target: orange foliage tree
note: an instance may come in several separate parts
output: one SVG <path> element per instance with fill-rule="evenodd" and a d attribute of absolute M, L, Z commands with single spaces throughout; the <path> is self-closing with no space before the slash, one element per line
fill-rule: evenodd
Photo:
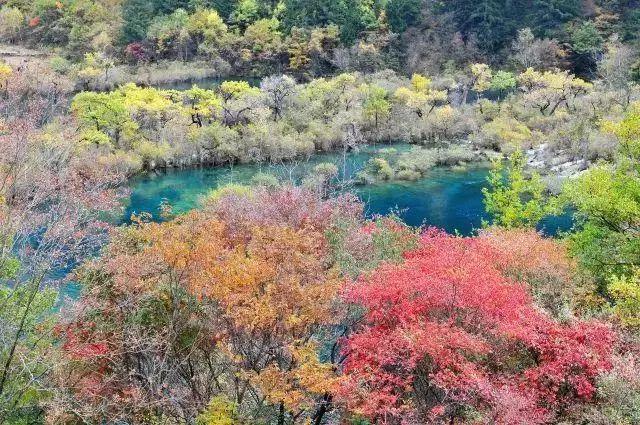
<path fill-rule="evenodd" d="M 231 192 L 202 212 L 194 212 L 164 224 L 140 223 L 116 232 L 102 259 L 86 266 L 80 274 L 87 290 L 67 324 L 60 327 L 66 366 L 57 370 L 60 389 L 55 405 L 60 418 L 72 414 L 86 420 L 115 419 L 138 421 L 162 411 L 160 419 L 193 420 L 212 398 L 222 396 L 237 406 L 238 413 L 269 422 L 301 422 L 323 414 L 336 381 L 335 367 L 325 362 L 318 356 L 324 347 L 335 352 L 335 334 L 345 314 L 337 300 L 342 281 L 338 270 L 329 259 L 329 246 L 323 233 L 339 219 L 350 221 L 361 215 L 361 206 L 350 197 L 326 202 L 296 188 L 277 192 L 253 194 L 236 203 Z M 248 203 L 265 203 L 258 217 L 243 207 Z"/>

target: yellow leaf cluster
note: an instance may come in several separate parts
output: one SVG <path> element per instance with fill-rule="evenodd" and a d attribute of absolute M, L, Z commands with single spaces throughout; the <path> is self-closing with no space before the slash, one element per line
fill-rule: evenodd
<path fill-rule="evenodd" d="M 312 227 L 294 228 L 276 225 L 262 226 L 247 224 L 247 234 L 234 232 L 230 226 L 209 212 L 193 212 L 167 223 L 143 223 L 131 230 L 126 237 L 116 240 L 116 244 L 126 249 L 109 253 L 118 264 L 114 282 L 138 290 L 178 286 L 190 292 L 205 305 L 211 305 L 218 316 L 213 323 L 219 323 L 214 339 L 218 348 L 235 368 L 237 377 L 246 380 L 271 402 L 284 404 L 289 411 L 298 411 L 311 405 L 318 396 L 330 391 L 335 384 L 335 372 L 331 365 L 322 363 L 317 356 L 316 332 L 320 327 L 338 323 L 340 319 L 335 304 L 340 286 L 339 273 L 327 266 L 325 238 Z"/>

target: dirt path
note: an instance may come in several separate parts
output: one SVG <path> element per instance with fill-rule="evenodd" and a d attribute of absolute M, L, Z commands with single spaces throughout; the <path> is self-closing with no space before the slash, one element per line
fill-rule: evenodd
<path fill-rule="evenodd" d="M 14 45 L 0 44 L 0 60 L 1 60 L 12 66 L 18 66 L 35 59 L 41 60 L 49 56 L 49 53 L 20 46 Z"/>

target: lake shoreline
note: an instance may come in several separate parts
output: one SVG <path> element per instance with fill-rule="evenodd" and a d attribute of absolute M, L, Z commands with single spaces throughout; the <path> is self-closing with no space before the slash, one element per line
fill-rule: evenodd
<path fill-rule="evenodd" d="M 354 184 L 355 176 L 371 158 L 377 157 L 380 149 L 389 148 L 388 144 L 379 144 L 370 145 L 347 155 L 345 164 L 340 152 L 320 152 L 294 167 L 288 167 L 284 164 L 262 165 L 245 163 L 231 167 L 217 167 L 197 166 L 178 168 L 164 168 L 139 174 L 129 181 L 130 194 L 124 207 L 122 224 L 127 223 L 132 214 L 149 213 L 155 218 L 160 217 L 162 207 L 169 206 L 173 215 L 180 215 L 198 207 L 202 198 L 211 191 L 229 184 L 252 185 L 255 174 L 271 174 L 284 184 L 303 184 L 304 177 L 320 163 L 330 163 L 337 165 L 340 173 L 336 178 L 337 184 L 348 182 L 345 188 L 358 196 L 364 204 L 368 216 L 393 213 L 398 213 L 411 226 L 434 226 L 452 233 L 470 234 L 481 227 L 483 219 L 487 219 L 483 203 L 482 188 L 486 187 L 489 164 L 481 161 L 470 163 L 465 167 L 436 166 L 428 170 L 417 181 L 399 180 L 381 181 L 365 185 Z M 552 219 L 545 226 L 545 233 L 554 234 L 557 227 L 565 230 L 571 225 L 562 218 L 557 220 Z M 395 143 L 397 150 L 409 151 L 414 145 Z M 346 178 L 341 174 L 346 171 Z"/>
<path fill-rule="evenodd" d="M 317 150 L 308 155 L 288 159 L 278 162 L 271 162 L 267 161 L 261 162 L 252 161 L 244 162 L 236 161 L 232 162 L 219 162 L 207 155 L 194 155 L 190 158 L 179 158 L 174 160 L 162 161 L 150 161 L 144 164 L 143 169 L 130 176 L 130 178 L 156 171 L 177 170 L 196 168 L 206 168 L 231 167 L 247 165 L 276 165 L 289 164 L 299 162 L 306 162 L 315 157 L 325 155 L 342 154 L 344 150 L 338 147 L 334 149 L 324 150 Z M 385 141 L 383 142 L 374 142 L 361 144 L 356 148 L 347 150 L 347 156 L 353 153 L 357 153 L 362 150 L 367 151 L 371 149 L 377 150 L 390 149 L 400 146 L 405 147 L 420 148 L 431 151 L 445 151 L 452 147 L 461 147 L 464 151 L 474 155 L 474 160 L 468 161 L 464 161 L 460 164 L 456 162 L 452 163 L 435 164 L 434 166 L 452 167 L 459 166 L 464 166 L 470 164 L 484 163 L 489 164 L 493 159 L 503 156 L 503 153 L 491 151 L 484 149 L 475 149 L 468 146 L 467 143 L 452 143 L 446 147 L 429 147 L 428 145 L 404 141 Z"/>

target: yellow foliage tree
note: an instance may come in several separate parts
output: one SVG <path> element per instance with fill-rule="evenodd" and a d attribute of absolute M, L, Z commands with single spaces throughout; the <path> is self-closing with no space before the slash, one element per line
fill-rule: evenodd
<path fill-rule="evenodd" d="M 538 109 L 542 115 L 550 116 L 554 114 L 560 106 L 570 107 L 572 103 L 578 95 L 586 93 L 592 88 L 592 84 L 574 76 L 567 71 L 546 71 L 542 72 L 529 68 L 517 77 L 520 89 L 524 92 L 523 101 L 525 105 Z"/>
<path fill-rule="evenodd" d="M 143 250 L 128 262 L 139 264 L 143 261 L 153 269 L 165 271 L 155 275 L 142 274 L 139 285 L 156 285 L 170 276 L 179 276 L 180 285 L 202 301 L 214 304 L 221 314 L 216 339 L 219 350 L 224 354 L 231 369 L 240 380 L 239 385 L 259 391 L 271 404 L 280 405 L 294 415 L 312 408 L 320 396 L 331 391 L 337 380 L 333 366 L 322 363 L 318 357 L 318 329 L 338 322 L 340 318 L 334 303 L 341 285 L 338 271 L 328 267 L 324 259 L 327 255 L 323 235 L 312 227 L 254 226 L 250 224 L 239 233 L 223 222 L 204 213 L 191 213 L 172 222 L 163 224 L 146 224 L 137 231 L 146 242 Z"/>
<path fill-rule="evenodd" d="M 8 85 L 8 81 L 13 72 L 11 67 L 8 65 L 4 63 L 0 62 L 0 89 L 6 89 Z"/>
<path fill-rule="evenodd" d="M 405 105 L 411 109 L 421 118 L 430 114 L 439 103 L 446 101 L 447 97 L 446 91 L 442 90 L 436 90 L 432 88 L 432 81 L 427 77 L 417 74 L 413 74 L 411 81 L 411 88 L 403 87 L 398 88 L 394 94 L 395 99 L 400 103 Z"/>

